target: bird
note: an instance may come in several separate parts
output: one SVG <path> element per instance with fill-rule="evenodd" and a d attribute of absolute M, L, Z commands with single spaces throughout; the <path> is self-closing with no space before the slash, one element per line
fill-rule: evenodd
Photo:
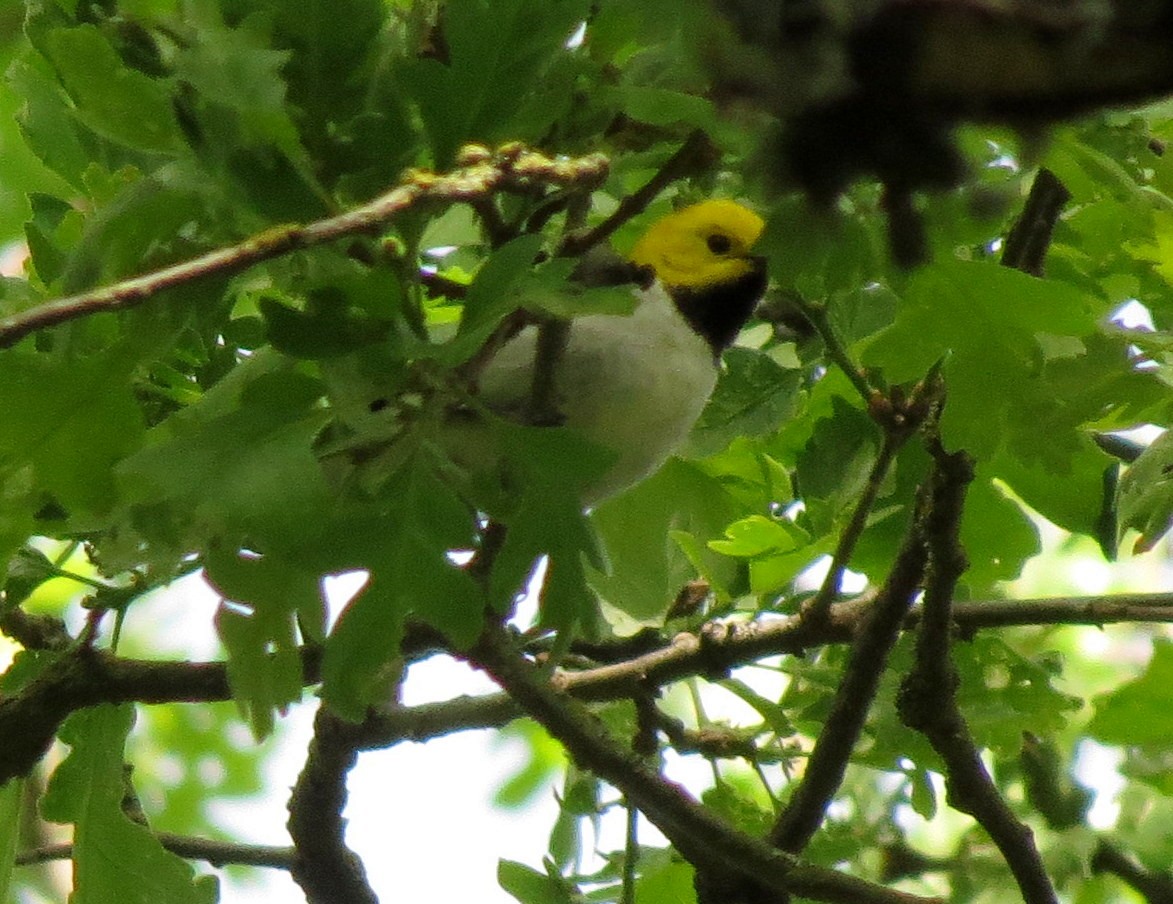
<path fill-rule="evenodd" d="M 767 288 L 766 260 L 752 251 L 765 226 L 760 215 L 730 199 L 709 199 L 673 211 L 653 222 L 631 247 L 625 267 L 584 261 L 576 275 L 586 285 L 614 282 L 620 272 L 631 285 L 635 303 L 630 314 L 592 313 L 573 317 L 566 325 L 563 346 L 551 362 L 553 369 L 549 404 L 554 413 L 535 427 L 531 407 L 540 331 L 538 324 L 527 325 L 503 343 L 480 367 L 469 395 L 456 401 L 440 392 L 439 415 L 416 397 L 411 405 L 396 404 L 390 393 L 364 376 L 357 382 L 334 367 L 338 421 L 318 439 L 319 458 L 334 476 L 376 491 L 380 478 L 405 460 L 405 453 L 395 451 L 396 436 L 407 433 L 439 459 L 443 475 L 481 501 L 491 497 L 490 508 L 520 494 L 516 460 L 511 470 L 506 445 L 516 449 L 518 426 L 532 442 L 534 431 L 555 425 L 573 433 L 602 454 L 603 464 L 578 487 L 581 505 L 590 508 L 649 477 L 683 444 L 715 387 L 722 352 L 732 344 Z M 404 424 L 414 422 L 414 434 Z"/>
<path fill-rule="evenodd" d="M 627 259 L 651 278 L 646 286 L 635 288 L 636 303 L 632 314 L 590 314 L 572 319 L 563 351 L 555 360 L 553 403 L 559 424 L 615 455 L 607 470 L 583 489 L 583 502 L 594 505 L 632 486 L 652 474 L 683 444 L 715 387 L 722 352 L 732 344 L 767 288 L 766 259 L 752 253 L 764 227 L 762 217 L 747 207 L 729 199 L 710 199 L 678 209 L 656 220 L 634 244 Z M 539 329 L 530 325 L 500 349 L 479 377 L 479 397 L 491 410 L 516 414 L 525 408 L 531 388 Z"/>

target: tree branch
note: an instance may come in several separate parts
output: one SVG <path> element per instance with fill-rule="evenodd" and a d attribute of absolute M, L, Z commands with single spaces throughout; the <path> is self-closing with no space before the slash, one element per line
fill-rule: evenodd
<path fill-rule="evenodd" d="M 702 807 L 684 788 L 668 781 L 638 754 L 626 748 L 588 711 L 549 682 L 534 665 L 523 658 L 511 646 L 505 632 L 490 629 L 470 652 L 470 661 L 489 673 L 522 707 L 560 741 L 583 767 L 588 768 L 623 792 L 630 802 L 648 817 L 698 870 L 737 874 L 777 893 L 798 893 L 815 900 L 856 904 L 924 904 L 928 899 L 893 890 L 850 876 L 804 863 L 754 837 L 739 832 Z"/>
<path fill-rule="evenodd" d="M 291 870 L 295 851 L 292 847 L 254 845 L 213 840 L 158 831 L 155 836 L 165 849 L 185 859 L 205 861 L 214 866 L 237 865 Z M 18 853 L 15 859 L 16 865 L 34 865 L 56 860 L 73 858 L 74 846 L 71 842 L 45 846 Z"/>
<path fill-rule="evenodd" d="M 651 202 L 672 182 L 710 169 L 721 154 L 706 133 L 698 129 L 692 132 L 681 146 L 642 187 L 633 193 L 622 198 L 614 212 L 600 223 L 586 231 L 575 232 L 566 236 L 557 252 L 559 256 L 576 256 L 606 240 L 625 223 L 644 211 Z"/>
<path fill-rule="evenodd" d="M 1158 872 L 1146 870 L 1123 852 L 1108 842 L 1100 839 L 1091 860 L 1091 869 L 1094 874 L 1110 873 L 1115 875 L 1143 896 L 1147 904 L 1169 904 L 1173 899 L 1173 876 L 1168 872 Z"/>
<path fill-rule="evenodd" d="M 801 782 L 768 835 L 769 841 L 781 849 L 797 853 L 803 850 L 821 823 L 827 808 L 842 782 L 848 761 L 861 732 L 891 651 L 923 578 L 926 560 L 924 534 L 918 516 L 914 515 L 896 560 L 882 588 L 863 619 L 829 713 L 810 756 Z"/>
<path fill-rule="evenodd" d="M 346 800 L 346 776 L 357 760 L 360 727 L 343 721 L 322 706 L 315 717 L 315 732 L 306 762 L 290 797 L 288 829 L 295 846 L 291 875 L 305 893 L 308 904 L 378 904 L 378 899 L 366 879 L 363 863 L 345 844 L 345 822 L 341 816 Z"/>
<path fill-rule="evenodd" d="M 1045 258 L 1051 242 L 1053 231 L 1064 206 L 1071 197 L 1070 193 L 1060 180 L 1049 170 L 1041 168 L 1036 175 L 1022 212 L 1007 235 L 1001 259 L 1003 265 L 1039 277 L 1043 277 Z"/>
<path fill-rule="evenodd" d="M 850 519 L 840 536 L 827 573 L 820 588 L 803 610 L 803 616 L 815 622 L 825 619 L 833 602 L 840 594 L 843 575 L 870 516 L 881 488 L 896 454 L 903 442 L 905 436 L 898 436 L 891 432 L 885 432 L 879 453 L 873 465 L 864 488 Z"/>
<path fill-rule="evenodd" d="M 1031 830 L 1017 819 L 999 793 L 986 768 L 955 698 L 959 679 L 950 657 L 950 637 L 953 623 L 952 602 L 956 584 L 968 565 L 959 538 L 964 498 L 973 476 L 973 464 L 965 453 L 947 453 L 938 447 L 934 452 L 936 465 L 924 530 L 928 551 L 928 566 L 923 613 L 917 636 L 915 665 L 902 684 L 897 704 L 901 718 L 908 726 L 923 733 L 945 763 L 947 798 L 952 807 L 973 816 L 992 838 L 1017 881 L 1026 904 L 1058 904 L 1056 894 L 1036 848 Z"/>
<path fill-rule="evenodd" d="M 413 171 L 404 183 L 362 207 L 306 225 L 277 226 L 230 247 L 218 249 L 197 258 L 95 290 L 50 301 L 0 319 L 0 348 L 8 347 L 35 331 L 102 312 L 128 309 L 144 303 L 165 289 L 214 276 L 231 276 L 261 262 L 298 250 L 324 244 L 344 237 L 375 231 L 406 211 L 427 203 L 472 203 L 501 191 L 520 190 L 536 185 L 592 187 L 600 183 L 608 171 L 608 160 L 598 153 L 578 158 L 550 158 L 515 144 L 500 148 L 496 154 L 473 155 L 471 164 L 447 174 Z"/>
<path fill-rule="evenodd" d="M 150 704 L 219 702 L 232 699 L 225 662 L 163 662 L 122 658 L 90 648 L 83 654 L 71 653 L 17 693 L 0 698 L 0 736 L 9 739 L 0 748 L 0 782 L 28 773 L 43 754 L 64 718 L 74 710 L 103 703 L 132 702 Z M 818 645 L 849 642 L 857 633 L 871 606 L 871 596 L 832 605 L 826 624 L 816 627 L 796 616 L 734 624 L 712 623 L 693 633 L 681 633 L 662 646 L 621 661 L 577 672 L 557 671 L 552 680 L 562 690 L 582 700 L 601 701 L 630 696 L 644 679 L 658 685 L 697 675 L 720 673 L 771 655 L 802 652 Z M 977 601 L 953 606 L 953 620 L 964 637 L 982 629 L 1063 624 L 1101 627 L 1111 623 L 1173 623 L 1173 593 Z M 523 714 L 504 694 L 459 698 L 436 704 L 381 710 L 367 722 L 362 749 L 385 748 L 403 740 L 421 741 L 455 732 L 501 726 Z M 320 649 L 303 648 L 303 680 L 307 686 L 319 682 Z M 903 629 L 914 629 L 920 621 L 921 609 L 914 609 L 904 620 Z M 419 648 L 438 649 L 435 637 L 423 632 Z"/>
<path fill-rule="evenodd" d="M 104 703 L 138 702 L 145 703 L 224 701 L 232 699 L 225 663 L 148 662 L 124 659 L 86 646 L 78 646 L 47 665 L 42 673 L 16 694 L 0 698 L 0 733 L 6 740 L 0 747 L 0 785 L 14 777 L 26 774 L 47 751 L 61 723 L 72 711 Z M 307 648 L 302 651 L 303 681 L 315 684 L 319 679 L 320 649 Z"/>

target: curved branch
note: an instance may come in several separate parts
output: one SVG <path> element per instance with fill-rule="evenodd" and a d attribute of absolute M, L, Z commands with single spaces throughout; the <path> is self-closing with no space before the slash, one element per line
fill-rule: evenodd
<path fill-rule="evenodd" d="M 465 166 L 443 175 L 419 171 L 411 172 L 404 183 L 367 204 L 337 216 L 306 224 L 274 227 L 231 247 L 218 249 L 194 259 L 98 289 L 50 301 L 0 319 L 0 348 L 8 347 L 35 331 L 102 312 L 128 309 L 144 303 L 163 290 L 214 276 L 231 276 L 266 260 L 345 237 L 375 231 L 406 211 L 426 203 L 476 202 L 503 190 L 513 190 L 535 185 L 592 187 L 600 183 L 608 171 L 608 159 L 596 153 L 579 158 L 549 158 L 516 144 L 505 146 L 494 154 L 485 149 L 465 149 Z"/>
<path fill-rule="evenodd" d="M 345 844 L 345 822 L 341 815 L 347 799 L 346 776 L 357 760 L 359 727 L 338 718 L 322 707 L 315 718 L 315 731 L 307 760 L 290 797 L 288 829 L 296 849 L 290 869 L 292 876 L 305 893 L 308 904 L 378 904 L 378 899 L 366 879 L 363 863 Z"/>
<path fill-rule="evenodd" d="M 1147 870 L 1129 856 L 1105 840 L 1100 839 L 1094 852 L 1090 864 L 1093 874 L 1110 873 L 1115 875 L 1141 895 L 1148 904 L 1166 904 L 1173 899 L 1173 874 Z"/>

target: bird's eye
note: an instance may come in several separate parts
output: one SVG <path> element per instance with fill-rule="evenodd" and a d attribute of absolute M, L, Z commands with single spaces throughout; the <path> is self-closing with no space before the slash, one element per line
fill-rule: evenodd
<path fill-rule="evenodd" d="M 717 255 L 722 255 L 727 254 L 731 250 L 732 244 L 731 239 L 726 235 L 719 233 L 715 233 L 708 236 L 706 241 L 708 247 L 711 252 Z"/>

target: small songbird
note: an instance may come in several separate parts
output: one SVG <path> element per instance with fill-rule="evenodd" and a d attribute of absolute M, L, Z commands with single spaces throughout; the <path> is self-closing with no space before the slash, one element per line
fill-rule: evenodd
<path fill-rule="evenodd" d="M 633 288 L 636 304 L 631 314 L 586 314 L 568 321 L 564 344 L 552 363 L 551 423 L 571 430 L 608 455 L 610 464 L 579 491 L 583 505 L 591 506 L 626 489 L 656 471 L 687 437 L 715 386 L 721 353 L 735 340 L 767 286 L 765 261 L 751 252 L 765 224 L 756 213 L 730 200 L 709 200 L 672 212 L 653 223 L 635 244 L 622 271 L 641 275 Z M 518 475 L 510 474 L 493 421 L 526 423 L 532 397 L 539 328 L 530 324 L 504 343 L 478 372 L 476 395 L 464 404 L 441 403 L 439 414 L 415 417 L 417 439 L 451 466 L 447 471 L 505 498 L 518 490 Z M 341 390 L 332 400 L 339 421 L 322 438 L 318 451 L 328 471 L 342 465 L 343 479 L 371 489 L 404 458 L 395 451 L 404 421 L 402 407 L 375 381 L 340 381 L 336 370 L 333 382 Z"/>
<path fill-rule="evenodd" d="M 584 491 L 584 503 L 592 504 L 620 492 L 653 473 L 683 443 L 715 387 L 720 355 L 734 340 L 753 311 L 766 286 L 765 260 L 750 253 L 765 224 L 756 213 L 730 200 L 709 200 L 681 209 L 654 222 L 631 249 L 630 261 L 654 277 L 646 288 L 636 289 L 637 303 L 632 315 L 585 315 L 572 319 L 565 348 L 556 363 L 554 404 L 563 425 L 617 455 L 610 468 Z M 499 351 L 480 377 L 480 395 L 487 405 L 498 412 L 522 409 L 532 382 L 538 328 L 529 326 Z"/>

